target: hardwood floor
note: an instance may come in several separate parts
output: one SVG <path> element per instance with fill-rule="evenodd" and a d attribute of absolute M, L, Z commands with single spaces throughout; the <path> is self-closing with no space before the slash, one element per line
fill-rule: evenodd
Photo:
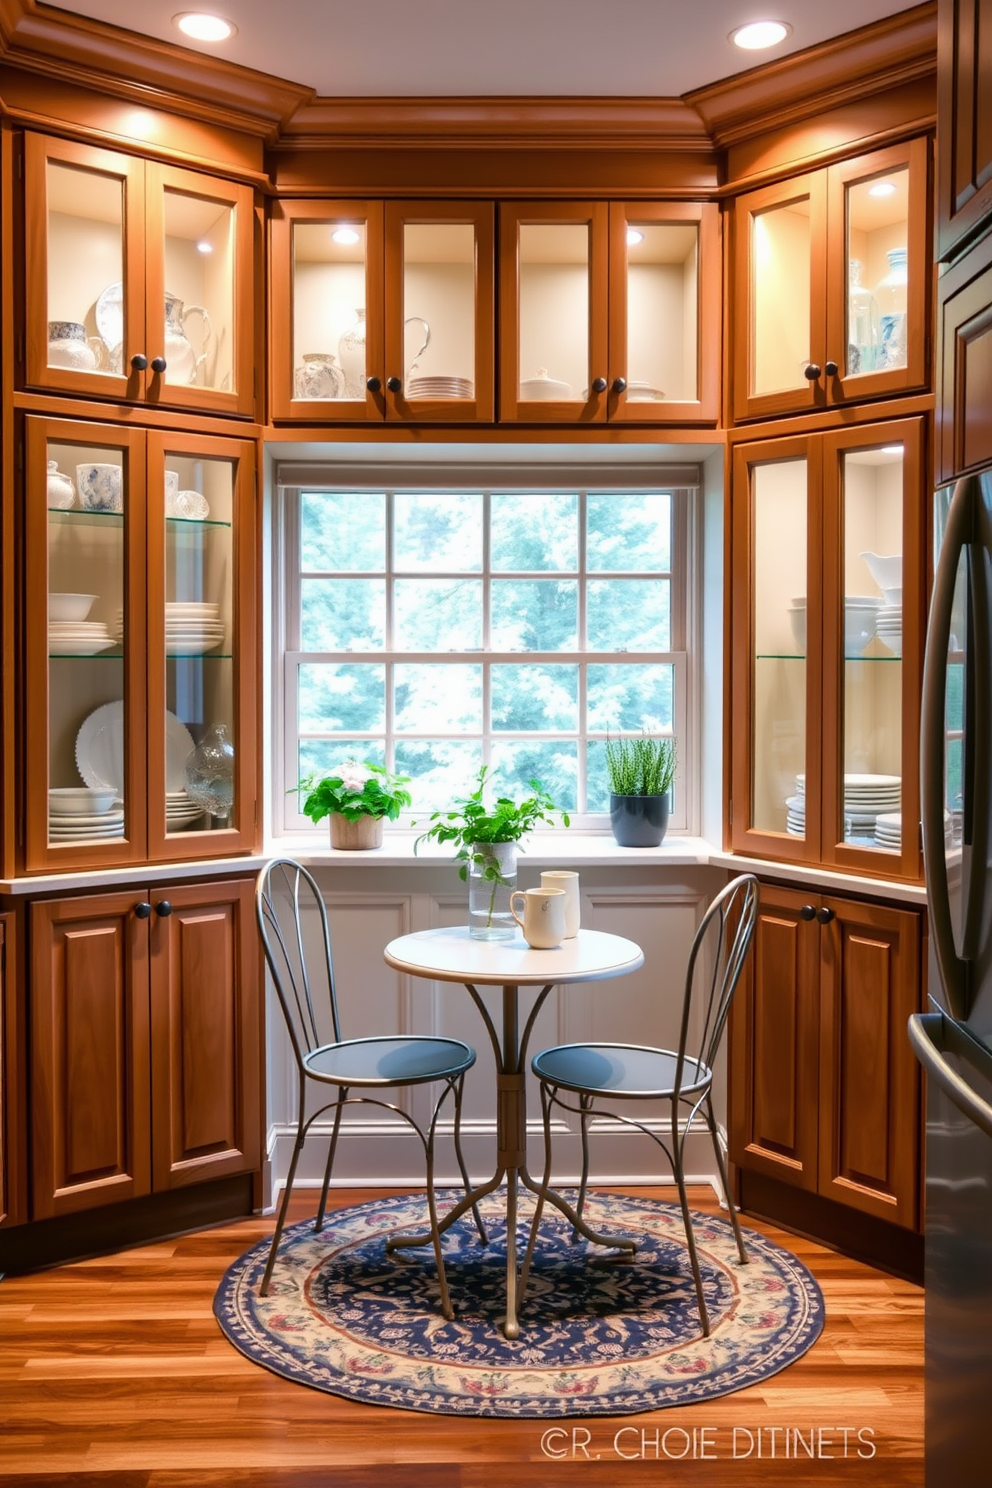
<path fill-rule="evenodd" d="M 920 1289 L 761 1223 L 752 1226 L 791 1248 L 816 1275 L 826 1298 L 827 1322 L 819 1340 L 800 1361 L 765 1383 L 710 1403 L 631 1417 L 557 1421 L 470 1420 L 360 1406 L 283 1380 L 241 1357 L 220 1333 L 211 1311 L 213 1294 L 226 1265 L 271 1229 L 272 1219 L 255 1219 L 0 1283 L 0 1477 L 6 1487 L 73 1484 L 127 1488 L 443 1488 L 479 1488 L 512 1479 L 512 1488 L 623 1488 L 656 1484 L 713 1488 L 754 1488 L 787 1483 L 822 1488 L 923 1488 L 923 1295 Z M 339 1190 L 333 1203 L 362 1202 L 370 1191 Z M 699 1189 L 690 1198 L 700 1210 L 716 1207 L 711 1191 Z M 313 1195 L 293 1199 L 295 1218 L 314 1212 Z M 817 1458 L 809 1461 L 804 1446 L 813 1431 Z"/>

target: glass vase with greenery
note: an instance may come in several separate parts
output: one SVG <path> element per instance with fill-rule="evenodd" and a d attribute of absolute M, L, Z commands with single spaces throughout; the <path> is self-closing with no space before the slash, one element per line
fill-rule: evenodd
<path fill-rule="evenodd" d="M 676 740 L 673 735 L 654 736 L 643 734 L 637 737 L 607 737 L 605 753 L 611 793 L 610 808 L 611 827 L 618 845 L 636 847 L 660 845 L 667 829 L 670 806 L 670 792 L 675 773 L 677 756 Z"/>
<path fill-rule="evenodd" d="M 416 839 L 415 851 L 424 840 L 455 844 L 455 861 L 461 861 L 459 876 L 469 883 L 469 925 L 471 938 L 490 940 L 511 940 L 517 928 L 508 903 L 516 882 L 516 849 L 522 837 L 539 823 L 569 825 L 569 815 L 559 811 L 538 780 L 527 781 L 535 795 L 518 802 L 500 795 L 490 808 L 484 803 L 488 766 L 479 770 L 477 787 L 465 797 L 456 799 L 451 809 L 432 813 L 429 828 Z"/>

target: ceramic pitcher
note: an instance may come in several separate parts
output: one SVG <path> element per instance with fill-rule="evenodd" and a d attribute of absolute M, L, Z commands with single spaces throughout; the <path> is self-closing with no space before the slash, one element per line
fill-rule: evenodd
<path fill-rule="evenodd" d="M 185 307 L 182 300 L 167 291 L 165 298 L 165 358 L 167 366 L 167 380 L 176 384 L 194 384 L 200 368 L 206 363 L 212 340 L 212 330 L 209 315 L 204 307 L 193 305 Z M 187 323 L 192 316 L 199 316 L 202 323 L 201 353 L 198 357 L 186 333 Z"/>

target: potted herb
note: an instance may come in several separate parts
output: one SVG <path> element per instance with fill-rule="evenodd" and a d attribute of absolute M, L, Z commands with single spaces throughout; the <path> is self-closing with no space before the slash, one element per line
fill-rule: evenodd
<path fill-rule="evenodd" d="M 391 773 L 381 766 L 367 761 L 347 760 L 339 765 L 334 773 L 325 775 L 316 772 L 302 779 L 295 790 L 307 793 L 301 810 L 317 824 L 329 815 L 331 848 L 353 850 L 371 849 L 381 846 L 384 819 L 396 820 L 401 810 L 411 804 L 411 796 L 404 788 L 411 777 Z"/>
<path fill-rule="evenodd" d="M 607 738 L 606 757 L 611 792 L 610 805 L 611 829 L 618 845 L 630 847 L 652 847 L 661 844 L 667 829 L 670 807 L 670 791 L 676 768 L 676 741 L 673 735 L 657 737 L 646 735 L 634 738 Z"/>
<path fill-rule="evenodd" d="M 416 840 L 415 851 L 424 840 L 456 844 L 455 861 L 461 860 L 460 877 L 469 882 L 469 925 L 471 938 L 486 940 L 512 940 L 517 926 L 510 912 L 509 898 L 516 885 L 516 845 L 539 821 L 554 826 L 556 813 L 567 828 L 569 816 L 559 812 L 537 779 L 528 782 L 535 794 L 518 803 L 501 795 L 489 809 L 484 802 L 488 766 L 479 770 L 477 788 L 466 797 L 457 799 L 452 810 L 433 812 L 430 827 Z"/>

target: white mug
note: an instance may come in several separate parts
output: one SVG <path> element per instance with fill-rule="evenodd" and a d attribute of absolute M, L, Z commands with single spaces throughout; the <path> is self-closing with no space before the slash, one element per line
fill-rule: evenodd
<path fill-rule="evenodd" d="M 546 890 L 559 889 L 565 892 L 565 923 L 564 938 L 573 938 L 577 935 L 580 925 L 579 874 L 572 871 L 553 870 L 541 872 L 541 887 Z"/>
<path fill-rule="evenodd" d="M 510 910 L 522 930 L 525 939 L 532 948 L 554 948 L 559 946 L 565 934 L 565 892 L 560 889 L 533 888 L 526 890 L 515 890 L 510 897 Z M 516 899 L 524 900 L 524 913 L 522 918 L 514 908 Z"/>

